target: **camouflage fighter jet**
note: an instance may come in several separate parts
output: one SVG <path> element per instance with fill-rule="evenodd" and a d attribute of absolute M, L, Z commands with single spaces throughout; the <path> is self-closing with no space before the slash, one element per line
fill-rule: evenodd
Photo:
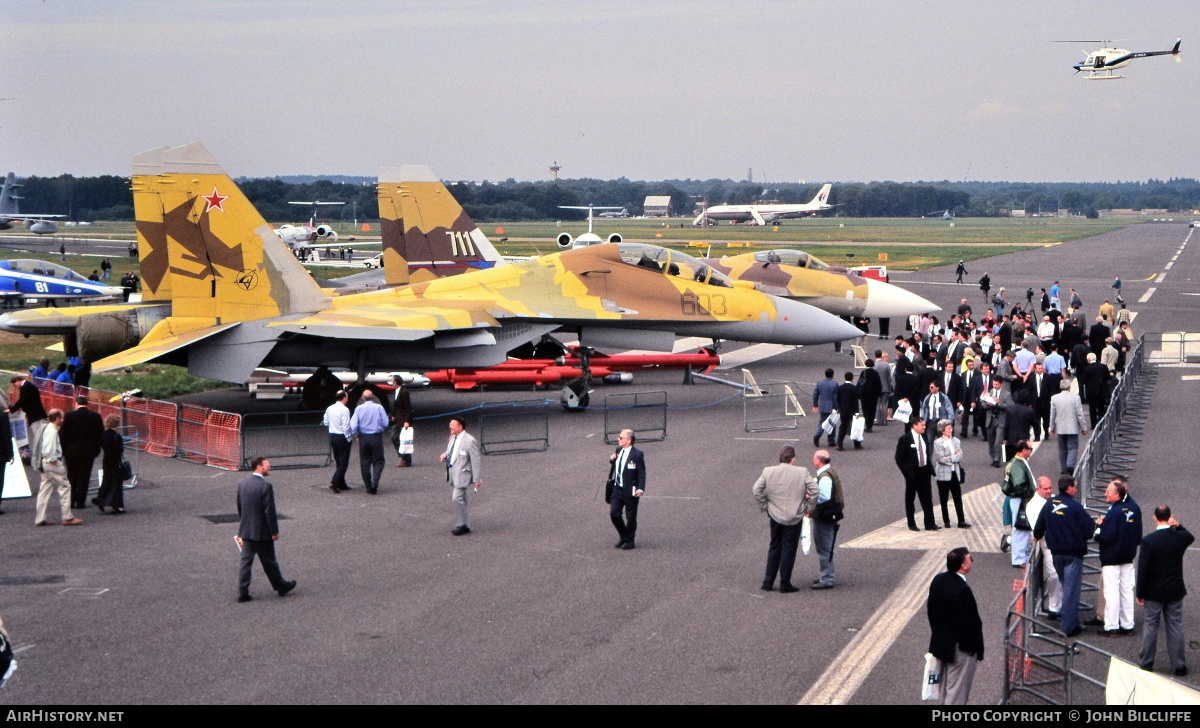
<path fill-rule="evenodd" d="M 757 290 L 803 302 L 839 316 L 898 317 L 942 310 L 937 305 L 898 286 L 853 274 L 842 267 L 831 266 L 803 251 L 779 249 L 703 260 L 735 280 L 752 282 Z"/>
<path fill-rule="evenodd" d="M 382 171 L 378 191 L 382 231 L 385 256 L 388 284 L 403 282 L 401 266 L 393 262 L 405 260 L 416 281 L 506 263 L 428 166 L 406 166 Z M 844 268 L 832 267 L 802 251 L 776 250 L 702 261 L 735 280 L 747 280 L 764 293 L 795 299 L 840 316 L 897 317 L 941 310 L 935 304 L 898 286 L 848 273 Z M 592 233 L 586 234 L 572 241 L 566 233 L 559 236 L 558 246 L 565 249 L 581 248 L 602 243 L 604 239 Z M 343 278 L 347 285 L 377 285 L 382 282 L 379 271 Z M 611 234 L 606 241 L 622 243 L 620 234 Z"/>
<path fill-rule="evenodd" d="M 151 361 L 185 365 L 193 375 L 241 384 L 258 367 L 326 367 L 366 373 L 373 370 L 487 367 L 506 361 L 508 351 L 558 329 L 576 332 L 584 346 L 670 350 L 676 335 L 798 345 L 847 340 L 859 331 L 840 319 L 800 303 L 763 294 L 686 255 L 649 245 L 601 245 L 410 285 L 331 298 L 324 293 L 202 145 L 155 150 L 136 156 L 133 183 L 143 275 L 151 300 L 169 300 L 169 313 L 151 326 L 136 345 L 93 362 L 94 372 L 106 371 Z M 90 312 L 57 308 L 58 318 L 21 312 L 0 316 L 0 329 L 22 333 L 47 333 Z M 80 349 L 88 348 L 80 329 Z"/>

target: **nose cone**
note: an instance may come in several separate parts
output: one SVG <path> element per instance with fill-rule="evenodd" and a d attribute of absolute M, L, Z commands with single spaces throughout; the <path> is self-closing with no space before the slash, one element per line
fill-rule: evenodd
<path fill-rule="evenodd" d="M 849 340 L 861 335 L 861 331 L 843 319 L 804 303 L 782 298 L 775 298 L 777 316 L 774 327 L 775 343 L 798 345 L 809 345 L 831 343 Z"/>
<path fill-rule="evenodd" d="M 874 279 L 866 279 L 868 289 L 867 300 L 863 315 L 871 318 L 890 317 L 899 317 L 930 312 L 940 311 L 942 309 L 929 301 L 911 292 L 897 286 Z"/>

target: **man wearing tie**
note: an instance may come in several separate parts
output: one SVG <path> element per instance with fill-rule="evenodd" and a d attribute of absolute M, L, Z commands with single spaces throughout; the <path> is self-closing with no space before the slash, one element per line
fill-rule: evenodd
<path fill-rule="evenodd" d="M 456 506 L 458 519 L 451 533 L 456 536 L 470 533 L 467 493 L 468 488 L 473 486 L 476 491 L 482 485 L 481 452 L 478 440 L 465 431 L 465 420 L 456 416 L 451 418 L 449 426 L 450 436 L 447 448 L 440 458 L 447 466 L 447 479 L 452 485 L 452 500 Z"/>
<path fill-rule="evenodd" d="M 910 432 L 903 433 L 898 440 L 895 456 L 895 460 L 905 480 L 905 509 L 909 530 L 919 531 L 915 521 L 914 495 L 919 498 L 924 514 L 924 526 L 927 531 L 938 531 L 932 505 L 930 453 L 924 437 L 926 422 L 918 416 L 914 416 Z"/>
<path fill-rule="evenodd" d="M 635 546 L 638 504 L 644 491 L 646 474 L 643 451 L 633 447 L 635 436 L 632 430 L 624 428 L 619 435 L 617 450 L 610 456 L 611 468 L 611 476 L 613 484 L 610 501 L 610 517 L 620 537 L 614 547 L 626 550 L 633 550 Z"/>
<path fill-rule="evenodd" d="M 1034 372 L 1026 383 L 1030 403 L 1036 414 L 1033 431 L 1035 436 L 1035 440 L 1041 440 L 1050 429 L 1050 401 L 1052 397 L 1060 392 L 1060 385 L 1061 377 L 1046 373 L 1044 365 L 1039 363 L 1034 365 Z"/>

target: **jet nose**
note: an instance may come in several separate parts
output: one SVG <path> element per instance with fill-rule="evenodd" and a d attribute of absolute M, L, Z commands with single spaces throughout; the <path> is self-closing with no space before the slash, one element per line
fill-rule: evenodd
<path fill-rule="evenodd" d="M 860 336 L 862 332 L 857 328 L 843 319 L 804 303 L 782 298 L 775 298 L 777 317 L 774 329 L 779 343 L 799 345 L 812 345 L 846 341 Z"/>
<path fill-rule="evenodd" d="M 940 311 L 940 307 L 918 295 L 892 284 L 867 278 L 867 300 L 863 315 L 871 318 L 890 317 L 900 317 L 917 314 Z"/>

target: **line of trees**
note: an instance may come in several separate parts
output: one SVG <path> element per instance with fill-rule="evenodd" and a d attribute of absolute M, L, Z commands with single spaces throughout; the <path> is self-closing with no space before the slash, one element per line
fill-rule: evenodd
<path fill-rule="evenodd" d="M 835 183 L 829 201 L 837 206 L 835 214 L 853 217 L 913 217 L 948 210 L 959 216 L 986 217 L 1007 215 L 1011 209 L 1024 209 L 1029 214 L 1063 209 L 1093 216 L 1097 210 L 1119 208 L 1188 211 L 1200 208 L 1200 181 L 1188 177 L 1162 181 L 1099 183 L 926 182 Z M 710 205 L 764 202 L 797 203 L 810 201 L 820 185 L 790 183 L 769 185 L 718 179 L 646 182 L 621 180 L 575 179 L 532 182 L 454 182 L 447 185 L 471 216 L 479 221 L 552 220 L 565 218 L 559 205 L 595 205 L 625 207 L 632 215 L 640 214 L 646 196 L 669 195 L 675 215 L 687 216 L 704 200 Z M 345 201 L 345 206 L 323 208 L 318 212 L 324 220 L 377 220 L 374 179 L 341 177 L 338 182 L 320 178 L 239 179 L 239 185 L 268 221 L 305 221 L 310 209 L 286 204 L 292 200 Z M 64 175 L 56 177 L 30 177 L 23 180 L 21 209 L 28 212 L 65 215 L 74 220 L 132 220 L 133 211 L 128 179 L 119 176 L 79 177 Z"/>

